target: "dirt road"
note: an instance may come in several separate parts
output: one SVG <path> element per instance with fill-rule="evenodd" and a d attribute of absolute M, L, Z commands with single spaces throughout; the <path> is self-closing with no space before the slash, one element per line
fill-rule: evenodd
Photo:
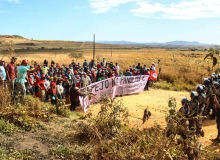
<path fill-rule="evenodd" d="M 162 127 L 166 127 L 165 117 L 166 113 L 167 115 L 168 103 L 169 97 L 173 97 L 177 100 L 177 104 L 179 108 L 181 105 L 181 100 L 184 96 L 185 97 L 189 98 L 189 93 L 187 92 L 180 92 L 161 90 L 151 89 L 150 91 L 146 91 L 139 94 L 127 96 L 123 96 L 122 99 L 125 107 L 127 107 L 131 116 L 129 120 L 131 126 L 135 126 L 140 128 L 144 128 L 153 126 L 155 122 L 159 123 Z M 204 137 L 200 139 L 203 144 L 207 145 L 211 145 L 213 143 L 209 140 L 215 138 L 216 138 L 217 134 L 216 124 L 215 120 L 205 120 L 203 123 L 203 129 L 205 132 L 205 137 Z M 142 124 L 142 120 L 140 120 L 143 116 L 144 109 L 148 107 L 152 114 L 152 115 L 150 119 L 143 125 Z M 91 108 L 92 113 L 94 114 L 98 113 L 100 107 L 101 106 L 97 105 Z"/>

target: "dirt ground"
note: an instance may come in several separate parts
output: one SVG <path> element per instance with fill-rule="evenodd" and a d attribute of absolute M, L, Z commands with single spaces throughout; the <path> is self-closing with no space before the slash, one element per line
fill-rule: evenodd
<path fill-rule="evenodd" d="M 170 91 L 164 90 L 150 89 L 150 91 L 145 91 L 139 94 L 126 96 L 123 96 L 122 99 L 125 107 L 127 107 L 131 116 L 129 119 L 129 122 L 132 127 L 138 127 L 142 129 L 145 128 L 153 126 L 155 122 L 159 124 L 163 127 L 166 127 L 165 116 L 167 114 L 168 104 L 169 97 L 174 97 L 177 101 L 177 105 L 180 109 L 181 105 L 181 99 L 186 97 L 190 99 L 189 94 L 191 93 L 186 92 L 182 92 Z M 216 122 L 217 121 L 213 120 L 206 119 L 203 123 L 203 129 L 206 135 L 202 138 L 200 138 L 201 142 L 206 146 L 212 145 L 213 144 L 211 140 L 217 137 L 217 133 Z M 152 115 L 148 121 L 143 125 L 141 120 L 143 116 L 144 110 L 145 108 L 149 108 L 148 109 L 152 114 Z M 98 105 L 91 107 L 90 110 L 94 115 L 98 113 L 100 107 L 101 106 Z"/>
<path fill-rule="evenodd" d="M 11 150 L 17 150 L 22 152 L 26 150 L 30 151 L 29 155 L 34 159 L 61 159 L 54 156 L 52 151 L 58 147 L 69 146 L 69 136 L 74 132 L 76 124 L 77 124 L 85 120 L 81 120 L 78 114 L 82 115 L 86 115 L 90 110 L 94 116 L 98 113 L 100 109 L 100 105 L 96 105 L 91 107 L 87 113 L 83 113 L 82 108 L 77 106 L 76 112 L 72 112 L 69 118 L 54 116 L 52 121 L 48 123 L 44 123 L 44 129 L 37 129 L 36 131 L 32 132 L 17 133 L 13 136 L 9 136 L 0 135 L 0 143 L 5 148 Z M 169 97 L 173 97 L 176 98 L 178 107 L 182 104 L 180 102 L 183 97 L 189 97 L 189 92 L 180 92 L 161 90 L 154 89 L 150 89 L 150 91 L 145 91 L 139 94 L 132 95 L 120 97 L 118 99 L 122 98 L 125 107 L 127 107 L 131 116 L 129 119 L 130 127 L 138 127 L 141 129 L 153 126 L 155 122 L 159 124 L 163 127 L 166 127 L 165 116 L 167 114 Z M 205 137 L 199 139 L 205 146 L 215 146 L 215 151 L 219 150 L 217 144 L 212 143 L 211 139 L 216 138 L 217 134 L 216 124 L 215 120 L 205 120 L 203 124 L 203 128 L 205 132 Z M 147 122 L 143 126 L 142 121 L 143 113 L 145 108 L 149 108 L 147 109 L 153 114 Z"/>

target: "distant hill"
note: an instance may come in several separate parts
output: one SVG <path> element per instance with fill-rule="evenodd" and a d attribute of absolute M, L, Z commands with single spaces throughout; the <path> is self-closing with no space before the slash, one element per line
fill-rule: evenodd
<path fill-rule="evenodd" d="M 173 41 L 165 43 L 165 45 L 211 45 L 209 44 L 200 43 L 196 41 L 191 42 L 187 41 Z"/>
<path fill-rule="evenodd" d="M 24 37 L 17 35 L 0 35 L 0 38 L 13 38 L 26 39 Z"/>
<path fill-rule="evenodd" d="M 97 43 L 107 44 L 111 44 L 126 45 L 193 45 L 191 46 L 204 45 L 202 46 L 207 45 L 207 46 L 211 44 L 208 44 L 200 43 L 196 41 L 191 42 L 187 41 L 174 41 L 163 43 L 151 42 L 153 43 L 140 43 L 136 42 L 124 41 L 97 41 Z"/>

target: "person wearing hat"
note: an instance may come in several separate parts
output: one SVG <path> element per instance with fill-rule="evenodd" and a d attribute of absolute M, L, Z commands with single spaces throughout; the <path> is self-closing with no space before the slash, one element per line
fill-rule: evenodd
<path fill-rule="evenodd" d="M 155 68 L 157 64 L 153 63 L 152 64 L 152 65 L 150 69 L 150 70 L 155 71 L 156 71 L 156 68 Z"/>
<path fill-rule="evenodd" d="M 16 91 L 21 91 L 22 97 L 23 100 L 26 96 L 26 89 L 25 84 L 26 80 L 26 76 L 28 72 L 31 73 L 35 72 L 37 70 L 35 69 L 30 69 L 27 67 L 28 63 L 29 62 L 25 59 L 23 60 L 22 61 L 21 66 L 19 66 L 17 70 L 18 72 L 16 82 Z"/>
<path fill-rule="evenodd" d="M 16 71 L 15 67 L 15 63 L 17 59 L 16 57 L 12 57 L 11 60 L 11 62 L 7 65 L 6 70 L 7 79 L 9 84 L 9 86 L 11 90 L 11 94 L 13 95 L 14 88 L 16 76 L 16 72 L 14 71 Z"/>

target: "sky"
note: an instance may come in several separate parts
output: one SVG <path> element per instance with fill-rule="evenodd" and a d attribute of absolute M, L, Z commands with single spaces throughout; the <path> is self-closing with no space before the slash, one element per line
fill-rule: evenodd
<path fill-rule="evenodd" d="M 136 42 L 166 42 L 178 40 L 189 41 L 197 41 L 202 43 L 215 44 L 220 44 L 220 0 L 0 0 L 0 34 L 15 35 L 20 35 L 26 38 L 53 40 L 93 41 L 93 34 L 96 34 L 96 41 L 120 41 L 122 40 Z"/>

